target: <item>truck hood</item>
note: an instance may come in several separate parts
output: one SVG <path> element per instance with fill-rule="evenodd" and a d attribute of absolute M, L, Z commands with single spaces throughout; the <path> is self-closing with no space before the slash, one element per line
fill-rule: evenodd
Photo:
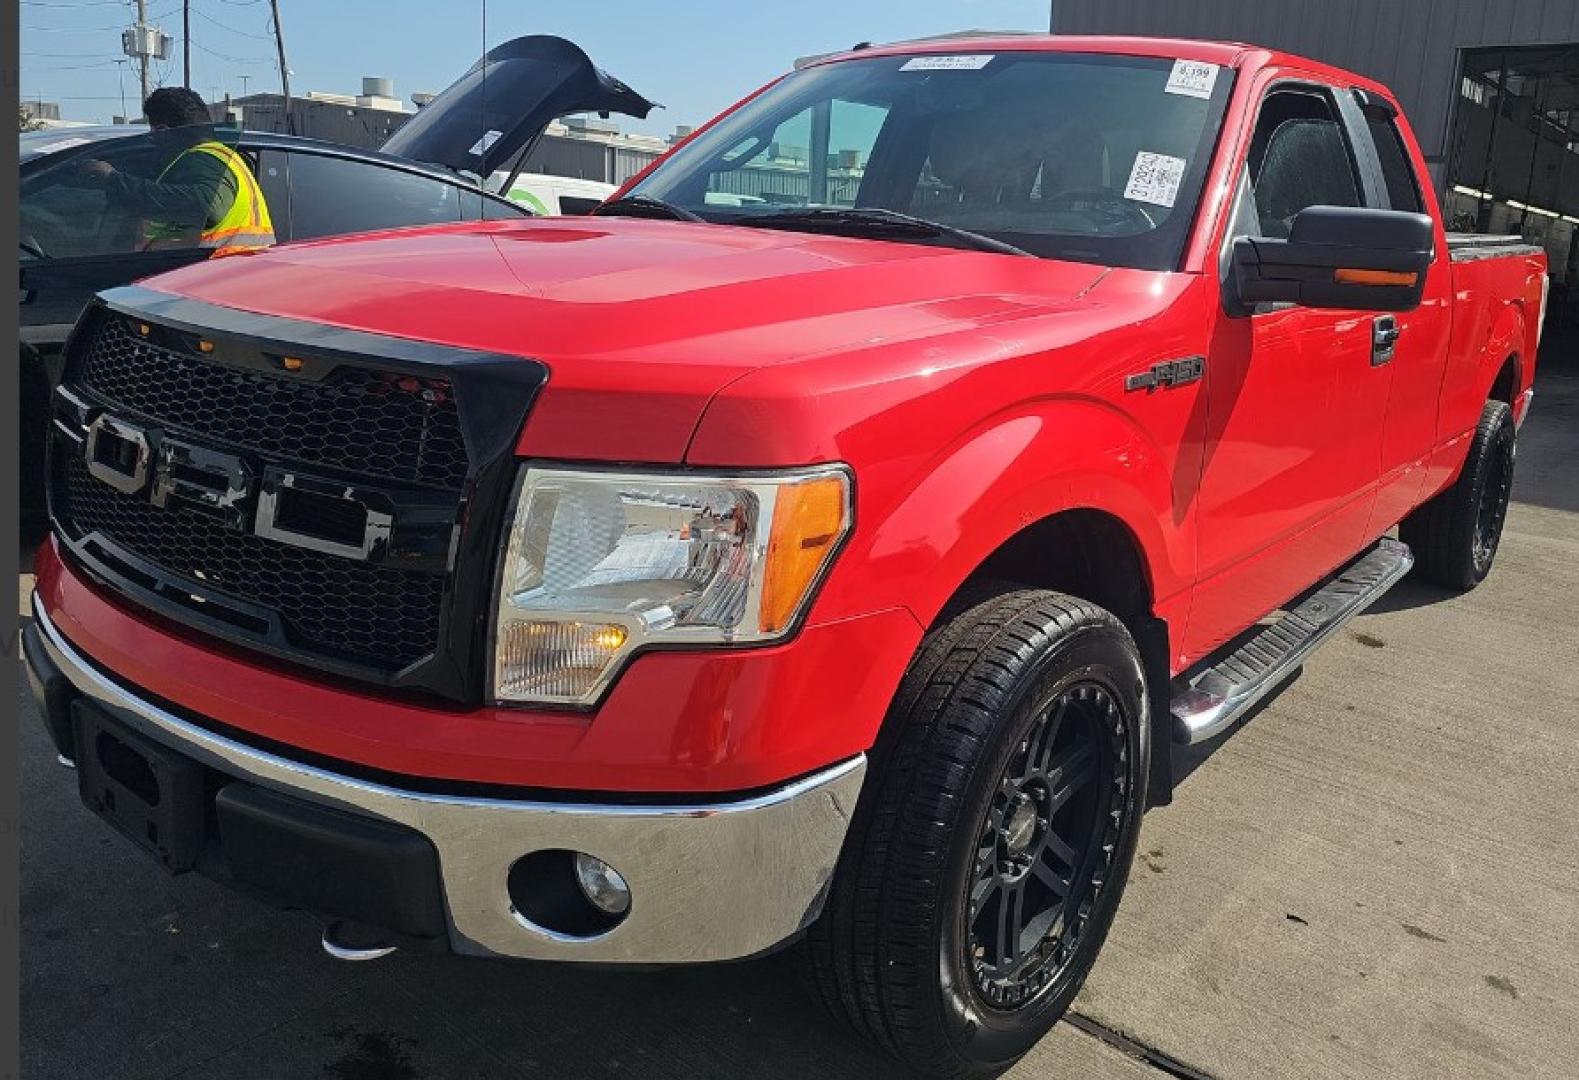
<path fill-rule="evenodd" d="M 718 225 L 621 218 L 528 220 L 412 230 L 300 244 L 193 265 L 149 280 L 148 287 L 232 308 L 389 335 L 536 358 L 550 366 L 550 377 L 522 439 L 522 452 L 546 457 L 662 463 L 679 462 L 709 400 L 723 387 L 761 367 L 794 362 L 837 364 L 841 353 L 928 339 L 1072 310 L 1104 271 L 1101 267 L 921 245 Z M 976 335 L 987 349 L 1002 335 Z"/>

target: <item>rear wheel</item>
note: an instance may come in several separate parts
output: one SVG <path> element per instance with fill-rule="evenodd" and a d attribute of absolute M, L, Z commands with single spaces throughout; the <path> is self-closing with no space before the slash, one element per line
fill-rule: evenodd
<path fill-rule="evenodd" d="M 1004 587 L 965 603 L 927 635 L 891 709 L 824 914 L 808 936 L 805 954 L 812 980 L 835 1012 L 911 1066 L 935 1076 L 958 1077 L 991 1074 L 1025 1053 L 1064 1013 L 1094 963 L 1121 896 L 1138 834 L 1150 749 L 1143 670 L 1137 648 L 1119 620 L 1096 606 L 1058 593 Z"/>
<path fill-rule="evenodd" d="M 1472 589 L 1488 576 L 1497 552 L 1510 501 L 1515 457 L 1515 431 L 1509 406 L 1501 401 L 1487 401 L 1461 474 L 1454 484 L 1418 509 L 1401 524 L 1400 537 L 1416 554 L 1416 572 L 1436 584 L 1459 590 Z"/>

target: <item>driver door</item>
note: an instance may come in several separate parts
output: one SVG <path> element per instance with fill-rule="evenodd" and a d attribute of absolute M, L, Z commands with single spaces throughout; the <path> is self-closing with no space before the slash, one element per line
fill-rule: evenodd
<path fill-rule="evenodd" d="M 1186 634 L 1186 653 L 1200 658 L 1313 584 L 1363 546 L 1379 475 L 1382 433 L 1392 369 L 1372 365 L 1373 314 L 1358 311 L 1321 310 L 1280 303 L 1237 318 L 1218 309 L 1208 357 L 1208 430 L 1199 499 L 1199 582 Z M 1361 206 L 1366 204 L 1364 185 L 1341 107 L 1325 87 L 1280 84 L 1264 97 L 1224 249 L 1225 257 L 1238 236 L 1286 237 L 1294 215 L 1311 205 Z"/>

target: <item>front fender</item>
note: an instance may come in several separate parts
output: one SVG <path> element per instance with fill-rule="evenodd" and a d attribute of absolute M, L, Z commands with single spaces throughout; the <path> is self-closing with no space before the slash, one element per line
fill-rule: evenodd
<path fill-rule="evenodd" d="M 1027 526 L 1067 509 L 1103 511 L 1123 523 L 1138 542 L 1158 607 L 1185 592 L 1194 570 L 1193 514 L 1176 515 L 1175 487 L 1194 481 L 1178 474 L 1177 455 L 1166 453 L 1114 407 L 1095 399 L 1058 398 L 1029 403 L 983 422 L 886 490 L 858 492 L 860 523 L 817 605 L 817 618 L 840 618 L 888 606 L 906 606 L 922 625 L 929 624 L 959 587 L 994 551 Z"/>

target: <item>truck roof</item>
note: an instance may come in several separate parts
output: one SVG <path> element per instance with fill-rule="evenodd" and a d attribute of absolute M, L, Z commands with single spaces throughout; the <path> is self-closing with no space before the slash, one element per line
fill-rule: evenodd
<path fill-rule="evenodd" d="M 1300 55 L 1242 42 L 1211 41 L 1181 38 L 1112 35 L 1061 35 L 1008 31 L 969 31 L 881 44 L 862 43 L 850 49 L 797 60 L 795 67 L 801 68 L 863 57 L 943 53 L 1031 51 L 1077 53 L 1100 53 L 1200 61 L 1243 70 L 1287 65 L 1336 84 L 1364 88 L 1393 99 L 1392 91 L 1373 79 Z"/>
<path fill-rule="evenodd" d="M 851 49 L 806 59 L 796 66 L 807 66 L 861 57 L 926 53 L 955 53 L 968 50 L 998 51 L 1042 51 L 1116 54 L 1196 60 L 1227 66 L 1238 66 L 1248 54 L 1259 54 L 1264 58 L 1272 56 L 1271 51 L 1250 44 L 1163 37 L 1059 35 L 1019 32 L 970 31 L 961 33 L 879 44 L 860 44 Z"/>

